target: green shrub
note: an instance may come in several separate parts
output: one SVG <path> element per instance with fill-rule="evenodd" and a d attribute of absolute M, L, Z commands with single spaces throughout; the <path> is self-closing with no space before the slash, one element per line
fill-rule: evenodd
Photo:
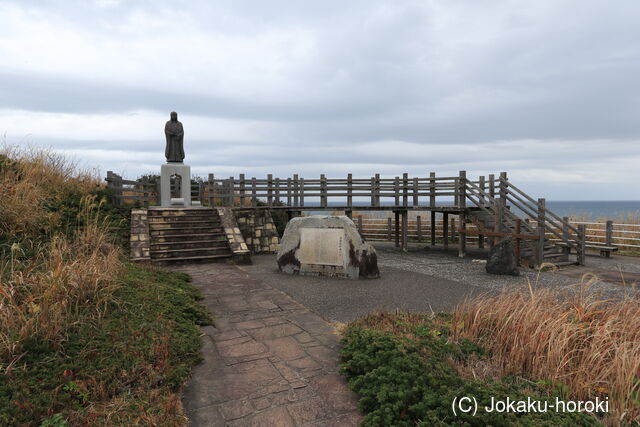
<path fill-rule="evenodd" d="M 114 301 L 103 318 L 79 324 L 67 333 L 67 338 L 60 349 L 47 341 L 35 338 L 23 344 L 24 355 L 14 367 L 0 375 L 0 425 L 61 425 L 59 413 L 72 424 L 101 424 L 100 420 L 110 425 L 133 425 L 141 414 L 154 414 L 159 425 L 172 425 L 183 416 L 177 409 L 167 414 L 167 400 L 179 401 L 179 390 L 189 373 L 190 366 L 199 360 L 200 341 L 198 325 L 211 322 L 206 309 L 197 303 L 199 292 L 188 283 L 188 276 L 129 264 L 123 275 L 118 279 L 119 287 L 114 296 Z M 117 413 L 112 413 L 114 406 L 110 402 L 119 402 Z"/>
<path fill-rule="evenodd" d="M 537 414 L 498 414 L 479 411 L 476 416 L 460 413 L 456 417 L 451 409 L 454 397 L 475 396 L 481 406 L 488 405 L 492 396 L 501 399 L 508 397 L 515 400 L 522 400 L 529 396 L 536 400 L 547 400 L 551 402 L 553 397 L 531 384 L 524 385 L 508 379 L 499 382 L 491 381 L 483 382 L 461 378 L 451 361 L 481 356 L 484 352 L 482 348 L 469 341 L 458 344 L 449 340 L 446 333 L 437 334 L 428 332 L 441 330 L 440 326 L 424 324 L 414 330 L 417 334 L 412 338 L 381 330 L 369 329 L 360 325 L 350 327 L 345 334 L 341 370 L 348 380 L 351 387 L 360 397 L 359 407 L 366 414 L 363 425 L 368 426 L 459 425 L 482 426 L 486 425 L 503 426 L 524 425 L 597 425 L 595 418 L 582 414 L 575 414 L 550 412 Z"/>

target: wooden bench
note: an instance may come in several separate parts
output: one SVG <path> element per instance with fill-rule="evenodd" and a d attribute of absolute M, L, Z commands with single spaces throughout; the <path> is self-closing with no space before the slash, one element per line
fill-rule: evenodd
<path fill-rule="evenodd" d="M 587 249 L 599 250 L 601 257 L 610 258 L 611 252 L 619 251 L 618 247 L 602 245 L 592 244 L 586 244 L 585 247 Z M 555 245 L 559 246 L 568 247 L 567 243 L 561 242 L 554 242 Z"/>

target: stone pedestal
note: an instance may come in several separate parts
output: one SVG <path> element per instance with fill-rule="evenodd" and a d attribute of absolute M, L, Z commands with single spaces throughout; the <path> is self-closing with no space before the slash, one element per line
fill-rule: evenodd
<path fill-rule="evenodd" d="M 161 207 L 189 207 L 192 205 L 191 200 L 191 181 L 190 166 L 182 163 L 167 163 L 161 166 Z M 171 198 L 171 176 L 176 175 L 181 176 L 181 198 Z"/>

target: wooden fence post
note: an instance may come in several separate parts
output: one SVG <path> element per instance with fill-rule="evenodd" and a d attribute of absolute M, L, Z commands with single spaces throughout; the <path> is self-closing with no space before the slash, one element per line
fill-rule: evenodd
<path fill-rule="evenodd" d="M 486 200 L 485 195 L 486 187 L 485 176 L 483 175 L 479 177 L 479 189 L 480 187 L 479 202 L 480 206 L 483 207 L 486 205 Z M 479 234 L 478 237 L 478 248 L 483 249 L 485 245 L 484 244 L 485 237 L 483 234 Z M 480 232 L 479 228 L 478 229 Z"/>
<path fill-rule="evenodd" d="M 611 247 L 613 244 L 613 221 L 611 220 L 607 220 L 606 222 L 606 226 L 605 245 Z M 609 253 L 607 250 L 607 255 L 608 257 Z"/>
<path fill-rule="evenodd" d="M 119 196 L 118 201 L 118 205 L 124 205 L 125 203 L 123 198 L 122 198 L 124 191 L 124 186 L 122 176 L 121 176 L 117 174 L 115 175 L 116 195 Z"/>
<path fill-rule="evenodd" d="M 403 173 L 402 184 L 403 190 L 402 188 L 403 196 L 403 206 L 406 207 L 408 206 L 408 173 Z"/>
<path fill-rule="evenodd" d="M 451 236 L 451 242 L 454 243 L 456 242 L 456 223 L 455 218 L 451 218 L 450 230 Z"/>
<path fill-rule="evenodd" d="M 375 206 L 375 197 L 376 199 L 375 192 L 375 177 L 371 177 L 370 180 L 370 202 L 371 206 Z"/>
<path fill-rule="evenodd" d="M 400 214 L 398 210 L 394 211 L 395 217 L 395 247 L 399 247 L 400 245 L 400 240 L 399 242 L 400 236 Z"/>
<path fill-rule="evenodd" d="M 400 203 L 399 188 L 400 186 L 399 182 L 399 178 L 400 177 L 396 176 L 394 182 L 394 190 L 395 206 L 398 207 Z"/>
<path fill-rule="evenodd" d="M 419 206 L 419 185 L 418 178 L 414 176 L 413 181 L 413 206 L 415 207 Z"/>
<path fill-rule="evenodd" d="M 246 194 L 245 196 L 246 190 L 246 180 L 245 175 L 246 174 L 242 173 L 239 176 L 239 184 L 240 202 L 240 206 L 243 207 L 245 206 L 245 202 Z"/>
<path fill-rule="evenodd" d="M 320 175 L 321 201 L 321 206 L 323 207 L 327 207 L 327 185 L 325 173 Z"/>
<path fill-rule="evenodd" d="M 499 188 L 501 204 L 506 208 L 507 200 L 508 189 L 507 182 L 508 180 L 506 172 L 501 172 L 500 175 L 500 179 Z"/>
<path fill-rule="evenodd" d="M 422 242 L 422 233 L 421 216 L 419 215 L 418 214 L 416 218 L 417 234 L 417 238 L 418 242 Z"/>
<path fill-rule="evenodd" d="M 121 179 L 119 180 L 119 176 L 111 171 L 107 171 L 107 178 L 108 188 L 111 194 L 111 204 L 118 206 L 124 202 L 118 196 L 122 194 L 120 189 L 122 186 Z"/>
<path fill-rule="evenodd" d="M 495 199 L 495 176 L 494 174 L 490 174 L 489 177 L 489 196 L 493 199 Z"/>
<path fill-rule="evenodd" d="M 449 223 L 448 214 L 449 213 L 445 212 L 443 214 L 443 244 L 445 249 L 448 249 L 449 238 L 448 227 Z"/>
<path fill-rule="evenodd" d="M 565 216 L 564 218 L 563 216 L 562 230 L 562 234 L 563 242 L 567 244 L 567 246 L 563 246 L 562 249 L 563 254 L 568 255 L 570 252 L 571 248 L 572 247 L 568 246 L 569 242 L 569 217 Z"/>
<path fill-rule="evenodd" d="M 430 191 L 429 189 L 430 197 L 430 207 L 433 207 L 432 208 L 436 206 L 436 183 L 435 178 L 436 176 L 435 172 L 430 172 Z"/>
<path fill-rule="evenodd" d="M 209 206 L 211 207 L 215 206 L 215 202 L 214 198 L 215 194 L 215 189 L 214 174 L 209 172 L 208 177 L 207 194 Z"/>
<path fill-rule="evenodd" d="M 304 207 L 305 202 L 304 187 L 305 186 L 303 177 L 300 177 L 299 180 L 299 201 L 300 207 Z"/>
<path fill-rule="evenodd" d="M 267 178 L 267 201 L 268 207 L 272 207 L 273 205 L 273 175 L 268 173 Z"/>
<path fill-rule="evenodd" d="M 235 202 L 234 198 L 235 180 L 234 176 L 231 176 L 228 181 L 228 191 L 227 189 L 228 197 L 228 206 L 229 206 L 233 207 Z"/>
<path fill-rule="evenodd" d="M 375 198 L 374 202 L 375 202 L 374 206 L 379 207 L 380 205 L 380 174 L 376 172 L 375 177 Z"/>
<path fill-rule="evenodd" d="M 408 211 L 403 209 L 402 214 L 402 250 L 406 252 L 407 250 L 408 252 Z"/>
<path fill-rule="evenodd" d="M 502 232 L 503 230 L 504 214 L 504 208 L 503 204 L 499 201 L 496 205 L 496 213 L 494 221 L 494 231 L 498 232 Z M 495 243 L 495 240 L 502 240 L 500 239 L 493 239 Z"/>
<path fill-rule="evenodd" d="M 431 246 L 435 246 L 436 242 L 436 214 L 435 210 L 430 212 L 431 226 L 430 232 L 431 236 Z"/>
<path fill-rule="evenodd" d="M 257 200 L 258 202 L 257 195 L 257 185 L 256 178 L 252 176 L 251 181 L 251 192 L 252 196 L 251 203 L 253 207 L 257 206 Z"/>
<path fill-rule="evenodd" d="M 458 180 L 459 182 L 459 205 L 461 210 L 460 215 L 459 249 L 458 257 L 464 258 L 466 254 L 466 242 L 467 238 L 466 229 L 466 190 L 467 184 L 466 171 L 460 171 Z"/>
<path fill-rule="evenodd" d="M 586 224 L 579 224 L 578 227 L 579 237 L 578 252 L 577 261 L 579 265 L 585 265 L 586 247 Z"/>
<path fill-rule="evenodd" d="M 521 265 L 521 239 L 517 238 L 516 237 L 515 246 L 515 253 L 517 267 Z M 516 228 L 515 230 L 518 235 L 521 233 L 521 222 L 522 222 L 520 218 L 519 217 L 516 221 Z"/>
<path fill-rule="evenodd" d="M 387 240 L 390 241 L 392 240 L 392 219 L 393 218 L 389 217 L 387 219 Z"/>
<path fill-rule="evenodd" d="M 350 209 L 352 206 L 353 199 L 352 194 L 352 186 L 353 184 L 352 179 L 352 175 L 353 174 L 349 173 L 347 179 L 347 205 Z"/>
<path fill-rule="evenodd" d="M 280 178 L 275 178 L 275 204 L 279 206 L 281 204 L 280 195 Z"/>
<path fill-rule="evenodd" d="M 117 205 L 116 198 L 114 197 L 115 195 L 113 181 L 114 177 L 112 176 L 114 175 L 112 171 L 107 171 L 107 178 L 106 176 L 107 187 L 109 191 L 110 195 L 110 200 L 113 205 Z"/>
<path fill-rule="evenodd" d="M 538 201 L 537 228 L 538 235 L 538 239 L 536 259 L 539 267 L 543 263 L 544 257 L 545 235 L 546 227 L 545 220 L 546 222 L 545 198 L 539 198 Z"/>
<path fill-rule="evenodd" d="M 198 196 L 201 206 L 204 206 L 205 204 L 205 186 L 204 182 L 198 182 Z"/>
<path fill-rule="evenodd" d="M 293 181 L 293 193 L 294 205 L 295 207 L 299 207 L 299 179 L 298 174 L 294 174 Z"/>

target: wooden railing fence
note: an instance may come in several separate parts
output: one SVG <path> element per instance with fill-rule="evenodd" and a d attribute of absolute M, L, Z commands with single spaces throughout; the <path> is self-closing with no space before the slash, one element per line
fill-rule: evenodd
<path fill-rule="evenodd" d="M 192 197 L 203 205 L 254 208 L 261 206 L 272 209 L 305 210 L 342 210 L 350 212 L 361 208 L 402 211 L 423 209 L 433 212 L 448 212 L 458 217 L 457 223 L 440 224 L 431 230 L 431 221 L 412 222 L 408 223 L 408 237 L 423 240 L 455 229 L 455 239 L 463 246 L 468 239 L 483 244 L 485 237 L 490 241 L 496 236 L 513 235 L 522 240 L 524 247 L 532 251 L 539 263 L 544 257 L 545 246 L 550 242 L 562 244 L 567 251 L 574 250 L 580 263 L 584 262 L 585 244 L 597 244 L 635 249 L 640 247 L 640 225 L 607 223 L 602 228 L 601 223 L 572 222 L 555 214 L 546 207 L 545 199 L 534 199 L 510 182 L 506 174 L 481 176 L 474 180 L 468 178 L 464 170 L 456 176 L 438 176 L 433 172 L 421 176 L 410 176 L 406 173 L 392 178 L 383 178 L 378 174 L 365 178 L 354 178 L 351 173 L 344 178 L 327 178 L 324 174 L 316 179 L 306 179 L 297 175 L 285 178 L 274 177 L 270 174 L 265 178 L 247 177 L 241 173 L 239 177 L 219 178 L 210 173 L 206 179 L 191 184 Z M 115 204 L 139 204 L 145 206 L 158 204 L 159 182 L 149 182 L 147 178 L 131 181 L 109 171 L 106 180 Z M 468 221 L 475 211 L 494 219 L 493 230 Z M 375 223 L 363 218 L 365 237 Z M 383 238 L 388 240 L 390 227 L 387 220 L 385 232 L 369 234 L 372 239 L 375 234 L 386 234 Z"/>

